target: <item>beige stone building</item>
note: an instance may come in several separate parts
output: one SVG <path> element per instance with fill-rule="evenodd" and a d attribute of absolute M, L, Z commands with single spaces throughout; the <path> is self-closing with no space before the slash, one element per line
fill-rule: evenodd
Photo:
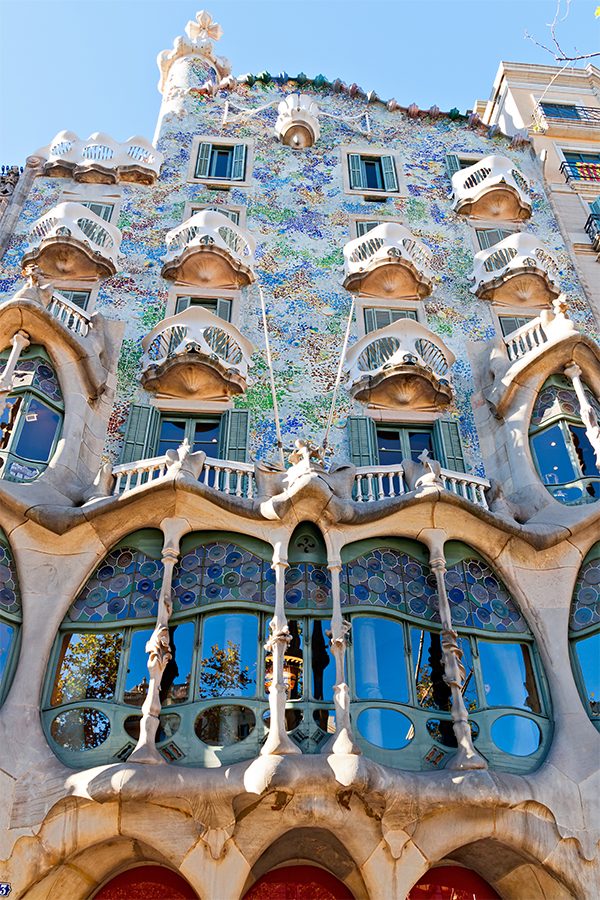
<path fill-rule="evenodd" d="M 600 351 L 593 311 L 596 258 L 585 235 L 595 162 L 560 159 L 558 132 L 521 133 L 529 123 L 509 101 L 483 125 L 478 115 L 402 106 L 339 80 L 264 72 L 236 77 L 215 48 L 222 29 L 203 11 L 158 59 L 161 103 L 154 140 L 60 132 L 4 181 L 0 238 L 0 895 L 32 900 L 183 900 L 428 900 L 589 900 L 598 894 L 598 821 L 600 586 Z M 598 108 L 592 72 L 568 74 L 577 111 Z M 589 154 L 592 127 L 567 120 L 565 149 Z"/>
<path fill-rule="evenodd" d="M 548 66 L 519 63 L 502 62 L 499 67 L 489 100 L 477 102 L 476 109 L 485 124 L 498 125 L 503 132 L 512 135 L 520 133 L 530 136 L 532 148 L 541 163 L 548 194 L 564 238 L 572 249 L 578 272 L 594 310 L 596 318 L 600 322 L 600 72 L 592 63 L 582 67 Z"/>

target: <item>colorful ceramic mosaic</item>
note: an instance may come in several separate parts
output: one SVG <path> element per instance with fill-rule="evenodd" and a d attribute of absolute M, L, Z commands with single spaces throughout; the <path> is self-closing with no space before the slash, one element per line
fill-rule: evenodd
<path fill-rule="evenodd" d="M 214 542 L 200 545 L 184 554 L 174 570 L 173 586 L 174 612 L 190 609 L 205 603 L 227 602 L 258 602 L 275 604 L 274 577 L 269 563 L 247 550 L 233 543 Z"/>
<path fill-rule="evenodd" d="M 389 548 L 380 548 L 358 557 L 344 566 L 341 575 L 341 593 L 342 605 L 364 605 L 384 606 L 421 619 L 439 622 L 439 616 L 435 577 L 428 567 L 405 553 Z"/>
<path fill-rule="evenodd" d="M 590 560 L 582 567 L 576 583 L 570 615 L 570 629 L 575 632 L 600 623 L 600 544 L 595 546 L 596 556 Z"/>
<path fill-rule="evenodd" d="M 11 551 L 7 544 L 3 542 L 0 537 L 0 612 L 5 612 L 17 619 L 21 620 L 21 606 L 16 569 Z"/>
<path fill-rule="evenodd" d="M 524 633 L 528 631 L 527 624 L 516 607 L 504 585 L 484 561 L 477 558 L 466 558 L 447 568 L 445 578 L 453 625 L 458 628 L 462 626 L 490 631 Z"/>
<path fill-rule="evenodd" d="M 470 126 L 456 111 L 446 116 L 412 118 L 377 101 L 369 102 L 370 134 L 361 129 L 360 116 L 368 109 L 364 93 L 341 91 L 321 76 L 309 82 L 266 76 L 252 77 L 210 98 L 201 88 L 207 78 L 214 78 L 205 62 L 192 58 L 175 66 L 160 114 L 157 148 L 166 155 L 159 180 L 154 186 L 127 184 L 109 187 L 121 196 L 117 226 L 122 234 L 119 272 L 101 282 L 95 308 L 104 315 L 127 323 L 118 370 L 118 390 L 108 428 L 107 454 L 117 462 L 131 402 L 148 403 L 149 397 L 139 384 L 142 338 L 164 316 L 171 284 L 161 277 L 166 232 L 180 224 L 190 203 L 244 207 L 247 228 L 257 242 L 255 271 L 265 292 L 276 385 L 285 446 L 301 436 L 320 441 L 327 419 L 351 298 L 341 285 L 344 245 L 354 236 L 353 219 L 399 220 L 432 251 L 434 293 L 422 304 L 427 326 L 444 340 L 457 359 L 451 374 L 456 400 L 449 412 L 459 422 L 467 463 L 476 474 L 484 474 L 471 407 L 472 377 L 465 343 L 490 341 L 496 332 L 490 304 L 475 297 L 469 289 L 473 260 L 472 231 L 465 217 L 452 212 L 445 158 L 448 153 L 499 154 L 509 157 L 532 186 L 533 217 L 525 225 L 558 260 L 561 286 L 576 324 L 591 334 L 594 330 L 591 314 L 544 191 L 541 170 L 527 147 L 516 150 L 502 134 L 489 137 L 485 129 Z M 255 458 L 269 456 L 275 447 L 275 430 L 256 286 L 241 291 L 239 330 L 256 345 L 251 386 L 235 403 L 252 411 L 249 453 Z M 202 134 L 249 140 L 254 148 L 249 186 L 220 191 L 188 180 L 194 138 Z M 400 153 L 403 192 L 380 202 L 366 202 L 362 196 L 345 194 L 340 148 L 351 144 L 362 149 L 387 147 Z M 39 177 L 34 181 L 5 256 L 0 300 L 11 296 L 22 283 L 21 260 L 33 222 L 63 199 L 63 191 L 78 186 L 65 178 Z M 321 112 L 321 136 L 314 147 L 294 152 L 273 137 L 277 101 L 297 91 L 300 87 L 316 100 Z M 348 457 L 346 417 L 365 411 L 342 386 L 329 443 L 340 460 Z M 253 116 L 222 124 L 225 100 L 234 113 L 269 105 Z M 357 322 L 352 325 L 351 342 L 358 338 Z M 106 186 L 98 185 L 99 200 L 104 196 Z"/>
<path fill-rule="evenodd" d="M 158 600 L 163 574 L 163 565 L 161 559 L 153 559 L 134 547 L 121 547 L 111 551 L 98 566 L 68 611 L 67 620 L 79 622 L 108 622 L 129 619 L 155 618 L 158 610 Z"/>

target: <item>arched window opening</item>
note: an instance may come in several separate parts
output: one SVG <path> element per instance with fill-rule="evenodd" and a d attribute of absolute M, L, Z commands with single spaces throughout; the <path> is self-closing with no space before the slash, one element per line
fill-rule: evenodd
<path fill-rule="evenodd" d="M 243 535 L 204 531 L 188 535 L 181 542 L 181 555 L 173 577 L 173 611 L 169 625 L 172 658 L 165 669 L 161 685 L 161 713 L 156 745 L 168 760 L 193 765 L 216 765 L 256 756 L 269 728 L 268 690 L 272 676 L 272 661 L 263 650 L 276 598 L 271 546 Z M 162 577 L 161 532 L 138 532 L 121 541 L 98 566 L 69 609 L 58 636 L 48 680 L 44 712 L 45 728 L 54 749 L 68 765 L 82 766 L 82 753 L 89 765 L 128 757 L 138 740 L 142 705 L 148 689 L 146 644 L 154 629 Z M 289 565 L 287 586 L 292 641 L 286 653 L 285 672 L 289 690 L 288 729 L 306 752 L 316 752 L 333 728 L 333 689 L 335 669 L 328 642 L 330 593 L 327 568 L 321 561 L 323 549 L 318 543 L 306 554 L 304 542 L 297 549 L 303 555 Z"/>
<path fill-rule="evenodd" d="M 529 439 L 534 461 L 543 484 L 558 501 L 566 505 L 579 505 L 596 501 L 600 496 L 600 472 L 597 466 L 594 449 L 589 439 L 581 414 L 579 401 L 572 383 L 563 375 L 553 375 L 544 384 L 535 401 L 529 428 Z M 586 397 L 600 422 L 600 404 L 589 388 L 583 385 Z"/>
<path fill-rule="evenodd" d="M 600 541 L 591 548 L 582 565 L 576 582 L 570 614 L 569 633 L 573 666 L 583 704 L 595 727 L 600 731 Z"/>
<path fill-rule="evenodd" d="M 470 869 L 455 865 L 443 865 L 432 868 L 422 876 L 409 892 L 407 900 L 500 900 L 499 896 L 482 877 Z"/>
<path fill-rule="evenodd" d="M 442 639 L 435 577 L 429 568 L 426 548 L 411 541 L 390 539 L 360 543 L 343 548 L 342 600 L 352 624 L 349 661 L 354 727 L 366 753 L 386 764 L 409 769 L 442 768 L 457 747 L 451 720 L 451 692 L 445 681 Z M 463 694 L 476 747 L 495 769 L 519 772 L 534 769 L 543 757 L 549 728 L 548 703 L 540 664 L 530 631 L 502 582 L 485 561 L 465 545 L 450 541 L 446 546 L 447 566 L 446 585 L 465 672 Z"/>
<path fill-rule="evenodd" d="M 162 898 L 170 900 L 197 900 L 197 894 L 182 876 L 170 869 L 156 865 L 142 865 L 120 873 L 100 888 L 93 896 L 93 900 L 121 900 L 125 897 L 129 900 L 154 900 L 154 898 Z"/>
<path fill-rule="evenodd" d="M 45 470 L 55 451 L 60 436 L 64 414 L 64 402 L 57 376 L 46 352 L 40 346 L 31 346 L 21 352 L 13 377 L 14 387 L 3 405 L 0 400 L 0 477 L 10 481 L 29 482 L 35 479 Z M 4 371 L 10 351 L 5 349 L 0 355 L 0 375 Z"/>
<path fill-rule="evenodd" d="M 14 672 L 18 656 L 20 641 L 20 631 L 22 619 L 22 610 L 16 568 L 9 543 L 4 533 L 0 530 L 0 706 L 6 697 Z"/>
<path fill-rule="evenodd" d="M 274 898 L 286 898 L 286 900 L 341 900 L 354 900 L 353 895 L 343 882 L 325 870 L 317 866 L 301 865 L 291 865 L 277 868 L 267 873 L 257 880 L 244 896 L 243 900 L 274 900 Z"/>

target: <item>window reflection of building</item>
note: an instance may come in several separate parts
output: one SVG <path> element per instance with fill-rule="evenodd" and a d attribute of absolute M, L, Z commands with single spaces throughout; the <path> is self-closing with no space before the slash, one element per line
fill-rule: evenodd
<path fill-rule="evenodd" d="M 18 656 L 20 632 L 22 615 L 20 595 L 17 574 L 12 553 L 7 538 L 0 529 L 0 706 L 8 691 Z"/>
<path fill-rule="evenodd" d="M 582 701 L 596 728 L 600 731 L 600 541 L 590 549 L 584 560 L 577 579 L 570 612 L 569 629 L 572 662 Z"/>
<path fill-rule="evenodd" d="M 576 505 L 593 502 L 600 497 L 600 472 L 597 467 L 594 452 L 581 417 L 579 402 L 572 384 L 563 376 L 553 375 L 543 386 L 536 399 L 532 414 L 529 431 L 530 443 L 536 465 L 543 483 L 555 498 L 565 505 Z M 586 396 L 600 421 L 600 403 L 586 386 Z"/>

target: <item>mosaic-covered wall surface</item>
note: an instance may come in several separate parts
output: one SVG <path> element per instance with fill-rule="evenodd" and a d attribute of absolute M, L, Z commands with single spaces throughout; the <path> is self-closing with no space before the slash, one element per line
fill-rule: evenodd
<path fill-rule="evenodd" d="M 285 445 L 291 446 L 297 436 L 321 440 L 327 419 L 351 298 L 343 287 L 343 245 L 352 238 L 351 216 L 398 219 L 429 247 L 433 255 L 434 291 L 424 303 L 427 324 L 457 356 L 452 375 L 457 403 L 448 412 L 459 420 L 467 462 L 477 474 L 483 474 L 470 401 L 472 379 L 465 343 L 489 341 L 495 334 L 490 306 L 470 293 L 473 253 L 472 232 L 465 218 L 452 212 L 445 158 L 447 153 L 501 154 L 510 157 L 532 184 L 533 214 L 524 229 L 539 238 L 559 261 L 561 286 L 569 301 L 571 316 L 580 328 L 594 332 L 591 314 L 542 186 L 541 172 L 529 149 L 513 149 L 503 135 L 490 138 L 484 128 L 470 128 L 464 120 L 409 116 L 358 96 L 336 92 L 329 82 L 298 85 L 294 80 L 264 78 L 209 98 L 198 89 L 211 73 L 199 58 L 180 59 L 172 70 L 157 129 L 158 147 L 166 157 L 156 186 L 120 185 L 111 190 L 121 195 L 122 203 L 117 224 L 123 234 L 119 274 L 102 282 L 95 309 L 127 322 L 119 369 L 118 392 L 105 449 L 114 462 L 118 459 L 130 403 L 147 399 L 139 383 L 142 337 L 164 316 L 170 284 L 160 277 L 161 261 L 165 253 L 165 233 L 182 222 L 187 202 L 245 206 L 247 213 L 246 227 L 257 240 L 256 272 L 266 294 L 276 382 Z M 202 133 L 253 140 L 254 156 L 250 187 L 220 191 L 187 181 L 192 140 Z M 275 433 L 257 290 L 255 285 L 242 293 L 240 329 L 256 346 L 251 387 L 235 404 L 252 409 L 250 455 L 263 458 L 273 452 Z M 401 155 L 405 196 L 374 203 L 344 192 L 340 146 L 390 148 Z M 278 142 L 272 130 L 278 112 L 274 104 L 250 118 L 222 125 L 226 99 L 234 112 L 270 104 L 299 89 L 314 97 L 320 109 L 321 137 L 314 147 L 296 152 Z M 5 257 L 0 300 L 12 295 L 20 283 L 20 263 L 31 224 L 78 185 L 65 179 L 43 177 L 36 179 Z M 348 413 L 361 414 L 364 408 L 341 389 L 330 442 L 340 459 L 348 456 L 345 424 Z M 368 107 L 371 131 L 366 134 L 360 116 Z M 355 322 L 350 341 L 358 337 Z"/>

